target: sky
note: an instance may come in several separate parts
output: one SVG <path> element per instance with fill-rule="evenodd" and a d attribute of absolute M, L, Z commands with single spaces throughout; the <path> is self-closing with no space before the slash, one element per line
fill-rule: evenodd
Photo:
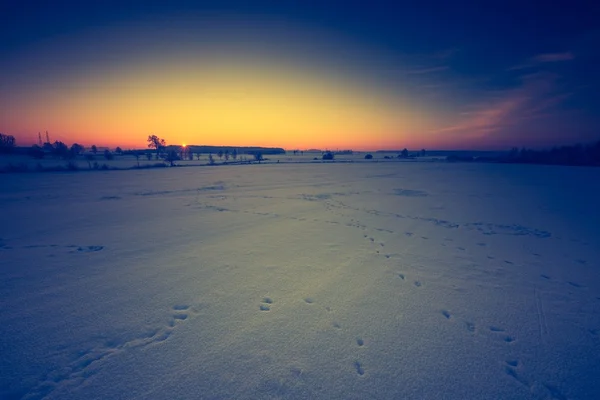
<path fill-rule="evenodd" d="M 51 141 L 128 148 L 145 148 L 148 135 L 155 134 L 172 144 L 371 150 L 403 148 L 501 150 L 515 146 L 538 148 L 600 140 L 600 76 L 596 67 L 600 62 L 600 7 L 592 2 L 560 1 L 541 4 L 525 1 L 514 2 L 380 1 L 168 1 L 116 1 L 58 2 L 7 1 L 0 4 L 0 132 L 15 136 L 18 145 L 37 144 L 38 134 L 48 131 Z"/>

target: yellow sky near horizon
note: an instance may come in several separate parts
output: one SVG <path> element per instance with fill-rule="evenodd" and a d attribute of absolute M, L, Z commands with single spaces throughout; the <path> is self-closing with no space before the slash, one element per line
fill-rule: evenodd
<path fill-rule="evenodd" d="M 147 136 L 153 133 L 163 138 L 170 144 L 181 144 L 249 146 L 268 146 L 288 148 L 361 148 L 365 149 L 405 147 L 415 141 L 414 132 L 425 132 L 430 126 L 423 112 L 412 107 L 409 102 L 376 89 L 331 73 L 308 71 L 299 66 L 277 66 L 241 59 L 230 58 L 205 62 L 163 62 L 140 70 L 138 65 L 106 71 L 88 71 L 77 76 L 67 76 L 28 89 L 0 114 L 6 125 L 17 127 L 28 136 L 19 138 L 19 142 L 37 142 L 37 132 L 49 131 L 53 140 L 90 145 L 120 146 L 124 148 L 145 146 Z"/>

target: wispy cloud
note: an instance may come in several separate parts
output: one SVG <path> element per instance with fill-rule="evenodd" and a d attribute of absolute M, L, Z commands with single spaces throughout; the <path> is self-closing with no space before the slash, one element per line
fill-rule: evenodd
<path fill-rule="evenodd" d="M 510 71 L 517 70 L 527 69 L 537 67 L 545 63 L 552 63 L 565 61 L 569 61 L 575 59 L 575 57 L 573 53 L 569 51 L 565 52 L 557 53 L 549 53 L 539 54 L 535 56 L 530 58 L 527 62 L 509 68 Z"/>
<path fill-rule="evenodd" d="M 558 115 L 559 107 L 573 94 L 560 91 L 558 85 L 558 75 L 549 73 L 535 73 L 521 76 L 521 85 L 517 88 L 504 91 L 489 93 L 485 99 L 463 111 L 455 121 L 432 131 L 431 133 L 451 136 L 457 139 L 474 140 L 492 139 L 496 141 L 500 138 L 518 141 L 524 138 L 514 136 L 528 121 L 552 118 Z"/>
<path fill-rule="evenodd" d="M 435 67 L 432 67 L 416 69 L 406 71 L 407 74 L 425 74 L 443 71 L 447 70 L 451 67 L 447 66 L 439 66 Z"/>
<path fill-rule="evenodd" d="M 576 57 L 570 52 L 564 52 L 562 53 L 549 53 L 537 55 L 531 60 L 539 63 L 541 63 L 564 61 L 572 60 Z"/>

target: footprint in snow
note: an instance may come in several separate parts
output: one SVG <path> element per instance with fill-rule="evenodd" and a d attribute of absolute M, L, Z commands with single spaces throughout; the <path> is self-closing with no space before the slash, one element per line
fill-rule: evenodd
<path fill-rule="evenodd" d="M 91 252 L 95 252 L 100 251 L 104 249 L 104 246 L 81 246 L 77 248 L 78 253 L 79 252 L 83 252 L 86 253 Z"/>
<path fill-rule="evenodd" d="M 273 300 L 269 297 L 265 297 L 262 301 L 261 303 L 262 303 L 259 307 L 260 310 L 263 311 L 270 311 L 270 305 L 273 304 Z"/>
<path fill-rule="evenodd" d="M 358 375 L 360 376 L 364 376 L 365 372 L 363 367 L 361 363 L 359 361 L 355 361 L 354 366 Z"/>
<path fill-rule="evenodd" d="M 468 331 L 474 333 L 476 331 L 475 324 L 467 321 L 466 323 L 465 321 L 465 325 Z"/>

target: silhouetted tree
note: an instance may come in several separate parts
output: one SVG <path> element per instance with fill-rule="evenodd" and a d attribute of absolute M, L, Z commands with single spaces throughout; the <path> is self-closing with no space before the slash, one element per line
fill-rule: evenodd
<path fill-rule="evenodd" d="M 227 150 L 224 154 L 225 159 L 226 163 L 229 159 L 230 155 L 228 151 Z"/>
<path fill-rule="evenodd" d="M 367 159 L 371 159 L 374 157 L 370 154 L 366 154 L 364 158 Z"/>
<path fill-rule="evenodd" d="M 196 153 L 197 160 L 199 161 L 201 156 L 201 153 Z"/>
<path fill-rule="evenodd" d="M 93 162 L 95 158 L 94 155 L 90 154 L 86 154 L 85 157 L 86 161 L 88 162 L 89 168 L 90 169 L 92 169 L 92 160 Z"/>
<path fill-rule="evenodd" d="M 115 157 L 114 156 L 107 148 L 104 152 L 104 158 L 107 160 L 111 160 Z"/>
<path fill-rule="evenodd" d="M 152 155 L 149 151 L 148 153 L 147 151 L 146 156 L 149 162 L 150 161 L 152 160 Z"/>
<path fill-rule="evenodd" d="M 193 161 L 194 159 L 194 153 L 191 151 L 189 151 L 188 154 L 188 160 Z"/>
<path fill-rule="evenodd" d="M 13 151 L 16 146 L 16 141 L 14 137 L 15 136 L 0 133 L 0 153 L 9 153 Z"/>
<path fill-rule="evenodd" d="M 45 155 L 45 153 L 40 146 L 36 145 L 34 145 L 28 150 L 28 154 L 35 159 L 43 159 Z"/>
<path fill-rule="evenodd" d="M 237 150 L 238 149 L 234 149 L 232 152 L 232 157 L 234 161 L 236 160 L 238 155 Z"/>
<path fill-rule="evenodd" d="M 85 150 L 84 146 L 81 145 L 77 143 L 75 143 L 71 146 L 70 150 L 75 156 L 80 154 L 81 153 Z"/>
<path fill-rule="evenodd" d="M 147 139 L 148 143 L 148 147 L 156 149 L 156 158 L 158 161 L 160 152 L 165 146 L 166 148 L 166 144 L 165 140 L 160 138 L 155 135 L 149 135 Z"/>
<path fill-rule="evenodd" d="M 334 159 L 334 155 L 333 152 L 329 151 L 327 151 L 323 154 L 322 159 L 325 160 L 332 160 Z"/>
<path fill-rule="evenodd" d="M 120 155 L 123 153 L 122 149 L 120 147 L 116 147 L 115 152 L 116 153 Z"/>
<path fill-rule="evenodd" d="M 48 142 L 45 142 L 42 146 L 43 151 L 45 151 L 47 153 L 53 153 L 54 148 L 52 144 Z"/>
<path fill-rule="evenodd" d="M 401 157 L 404 158 L 408 158 L 408 151 L 405 147 L 401 152 Z"/>
<path fill-rule="evenodd" d="M 60 141 L 56 141 L 53 145 L 53 153 L 56 157 L 67 158 L 68 158 L 69 154 L 69 149 L 66 144 Z"/>
<path fill-rule="evenodd" d="M 209 153 L 209 164 L 213 165 L 215 163 L 212 153 Z"/>
<path fill-rule="evenodd" d="M 139 168 L 140 166 L 139 161 L 140 155 L 141 155 L 139 151 L 134 151 L 133 154 L 135 156 L 137 163 L 137 167 Z"/>
<path fill-rule="evenodd" d="M 97 152 L 98 150 L 96 145 L 92 145 L 91 148 L 92 153 L 97 154 Z"/>
<path fill-rule="evenodd" d="M 174 166 L 176 161 L 181 159 L 180 157 L 175 150 L 170 150 L 165 158 L 165 161 L 168 161 L 170 164 L 170 166 Z"/>
<path fill-rule="evenodd" d="M 510 150 L 507 155 L 491 160 L 509 163 L 555 164 L 558 165 L 579 165 L 600 166 L 600 141 L 596 143 L 585 145 L 580 145 L 555 147 L 547 151 L 539 151 L 523 148 L 519 150 L 515 147 Z"/>
<path fill-rule="evenodd" d="M 253 154 L 255 155 L 254 156 L 255 160 L 259 162 L 259 165 L 263 159 L 263 156 L 261 152 L 257 152 Z"/>
<path fill-rule="evenodd" d="M 223 151 L 221 150 L 219 150 L 217 154 L 220 159 L 222 159 L 223 155 Z"/>
<path fill-rule="evenodd" d="M 426 156 L 426 151 L 427 150 L 423 149 L 421 151 L 421 156 L 424 157 Z"/>

